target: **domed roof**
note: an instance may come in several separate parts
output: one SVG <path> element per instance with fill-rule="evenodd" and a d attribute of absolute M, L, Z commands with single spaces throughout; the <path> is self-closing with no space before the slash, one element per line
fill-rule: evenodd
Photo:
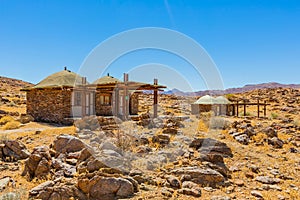
<path fill-rule="evenodd" d="M 228 99 L 223 96 L 221 96 L 215 97 L 217 98 L 207 95 L 204 96 L 200 98 L 195 102 L 193 103 L 196 104 L 210 105 L 213 104 L 229 104 L 231 103 Z"/>
<path fill-rule="evenodd" d="M 65 68 L 65 70 L 55 73 L 47 77 L 40 82 L 32 88 L 48 88 L 67 87 L 73 87 L 76 85 L 82 85 L 83 78 L 79 75 L 75 73 L 70 71 Z"/>
<path fill-rule="evenodd" d="M 96 85 L 102 85 L 115 84 L 120 83 L 122 82 L 118 79 L 111 76 L 109 76 L 109 74 L 106 76 L 102 77 L 98 79 L 91 84 Z"/>
<path fill-rule="evenodd" d="M 202 97 L 197 100 L 194 104 L 203 104 L 207 105 L 210 104 L 214 104 L 215 98 L 211 96 L 207 95 L 206 95 Z"/>
<path fill-rule="evenodd" d="M 222 96 L 219 96 L 215 98 L 216 105 L 217 104 L 230 104 L 231 103 L 226 97 Z"/>

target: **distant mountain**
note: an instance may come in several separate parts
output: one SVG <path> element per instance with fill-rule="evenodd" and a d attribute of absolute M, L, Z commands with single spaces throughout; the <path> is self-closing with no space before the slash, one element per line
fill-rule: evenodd
<path fill-rule="evenodd" d="M 258 89 L 273 88 L 296 88 L 300 89 L 300 84 L 282 84 L 274 82 L 269 82 L 271 83 L 253 84 L 249 84 L 239 88 L 231 88 L 224 90 L 208 90 L 193 92 L 184 92 L 179 90 L 175 88 L 171 90 L 163 92 L 163 94 L 170 94 L 178 96 L 195 96 L 214 95 L 234 94 L 237 93 L 243 93 L 254 90 Z"/>
<path fill-rule="evenodd" d="M 163 94 L 169 95 L 184 96 L 188 96 L 189 95 L 188 92 L 184 92 L 175 88 L 174 89 L 167 91 L 163 92 Z"/>

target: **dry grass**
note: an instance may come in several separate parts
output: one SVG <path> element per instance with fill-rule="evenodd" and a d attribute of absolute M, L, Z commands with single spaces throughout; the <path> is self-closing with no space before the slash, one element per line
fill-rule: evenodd
<path fill-rule="evenodd" d="M 20 126 L 20 122 L 16 121 L 10 121 L 6 123 L 3 127 L 4 130 L 9 130 L 18 129 Z"/>
<path fill-rule="evenodd" d="M 10 116 L 5 116 L 1 118 L 0 121 L 0 125 L 5 125 L 6 123 L 14 121 L 14 118 Z"/>

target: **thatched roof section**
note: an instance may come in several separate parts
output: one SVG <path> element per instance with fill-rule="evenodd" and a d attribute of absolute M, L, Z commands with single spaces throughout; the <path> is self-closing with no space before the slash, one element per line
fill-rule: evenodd
<path fill-rule="evenodd" d="M 75 73 L 65 69 L 65 70 L 55 73 L 47 77 L 40 82 L 34 86 L 30 88 L 24 88 L 24 90 L 38 89 L 47 88 L 56 88 L 69 87 L 73 87 L 77 85 L 82 85 L 83 77 Z"/>
<path fill-rule="evenodd" d="M 207 105 L 214 104 L 214 97 L 207 95 L 204 96 L 200 98 L 195 102 L 193 103 L 196 104 L 200 104 Z"/>
<path fill-rule="evenodd" d="M 93 82 L 92 85 L 104 85 L 115 84 L 120 83 L 122 82 L 118 79 L 108 75 L 103 77 L 102 77 Z"/>
<path fill-rule="evenodd" d="M 215 97 L 217 98 L 207 95 L 204 96 L 200 98 L 195 102 L 193 103 L 196 104 L 206 105 L 221 104 L 229 104 L 231 103 L 228 99 L 223 96 Z"/>
<path fill-rule="evenodd" d="M 219 96 L 215 98 L 216 105 L 217 104 L 230 104 L 231 103 L 226 97 L 222 96 Z"/>

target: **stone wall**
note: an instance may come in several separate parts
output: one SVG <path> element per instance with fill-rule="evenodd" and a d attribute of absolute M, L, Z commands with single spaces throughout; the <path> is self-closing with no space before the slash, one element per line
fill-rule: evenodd
<path fill-rule="evenodd" d="M 69 118 L 71 115 L 71 101 L 72 91 L 63 90 L 59 89 L 34 89 L 27 92 L 27 114 L 28 114 L 34 117 L 35 121 L 40 121 L 58 123 L 65 123 L 65 118 Z"/>

